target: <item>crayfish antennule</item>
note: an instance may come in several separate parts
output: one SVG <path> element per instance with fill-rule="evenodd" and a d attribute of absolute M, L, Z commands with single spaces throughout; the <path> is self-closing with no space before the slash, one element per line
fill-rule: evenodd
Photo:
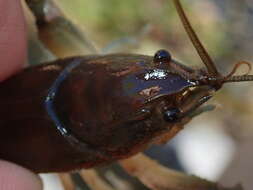
<path fill-rule="evenodd" d="M 249 81 L 253 81 L 253 75 L 240 75 L 238 76 L 232 76 L 224 80 L 223 83 L 234 82 L 240 82 Z"/>
<path fill-rule="evenodd" d="M 225 78 L 229 78 L 235 74 L 239 67 L 243 65 L 247 65 L 248 66 L 248 70 L 246 74 L 243 75 L 248 75 L 250 72 L 252 68 L 251 63 L 245 61 L 241 61 L 239 62 L 234 66 L 232 70 Z"/>
<path fill-rule="evenodd" d="M 249 75 L 250 71 L 251 71 L 252 67 L 251 63 L 244 61 L 240 61 L 242 62 L 239 62 L 234 66 L 232 70 L 228 75 L 224 77 L 223 82 L 223 83 L 232 82 L 238 82 L 249 81 L 253 81 L 253 75 Z M 243 75 L 234 75 L 240 66 L 242 66 L 243 65 L 247 65 L 248 67 L 248 71 Z"/>

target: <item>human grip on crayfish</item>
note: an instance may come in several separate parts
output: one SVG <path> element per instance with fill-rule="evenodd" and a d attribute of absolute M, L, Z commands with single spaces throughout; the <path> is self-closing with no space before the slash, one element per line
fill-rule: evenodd
<path fill-rule="evenodd" d="M 153 56 L 130 54 L 93 55 L 89 56 L 68 58 L 40 65 L 27 68 L 0 84 L 0 103 L 1 107 L 0 134 L 0 158 L 14 162 L 37 172 L 54 172 L 67 171 L 80 168 L 88 168 L 107 164 L 119 159 L 126 158 L 143 150 L 150 144 L 160 141 L 164 137 L 171 137 L 177 132 L 176 127 L 180 126 L 189 120 L 192 113 L 198 110 L 200 106 L 212 97 L 213 93 L 221 88 L 225 82 L 252 81 L 253 75 L 233 76 L 236 70 L 243 62 L 236 65 L 230 74 L 224 76 L 219 73 L 191 27 L 178 0 L 174 0 L 177 9 L 185 28 L 205 65 L 207 69 L 192 69 L 172 59 L 170 53 L 164 50 L 160 50 Z"/>

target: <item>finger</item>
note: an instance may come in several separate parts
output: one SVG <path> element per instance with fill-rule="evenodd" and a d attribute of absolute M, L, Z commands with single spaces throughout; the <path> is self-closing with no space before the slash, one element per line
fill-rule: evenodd
<path fill-rule="evenodd" d="M 10 163 L 6 161 L 0 160 L 0 189 L 3 190 L 42 190 L 42 184 L 38 176 L 37 176 L 28 170 L 19 166 L 15 164 Z"/>
<path fill-rule="evenodd" d="M 0 0 L 0 81 L 1 81 L 8 77 L 12 74 L 16 72 L 21 69 L 24 64 L 26 57 L 26 36 L 25 23 L 22 10 L 21 4 L 21 0 Z"/>

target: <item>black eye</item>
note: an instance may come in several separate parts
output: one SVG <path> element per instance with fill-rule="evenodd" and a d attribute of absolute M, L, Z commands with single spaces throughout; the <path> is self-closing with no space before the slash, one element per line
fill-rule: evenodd
<path fill-rule="evenodd" d="M 178 116 L 180 112 L 179 109 L 175 108 L 171 108 L 173 109 L 166 110 L 163 115 L 164 120 L 168 122 L 174 122 L 178 120 L 179 118 Z"/>
<path fill-rule="evenodd" d="M 154 59 L 153 59 L 155 63 L 159 63 L 160 64 L 165 63 L 169 63 L 171 60 L 171 55 L 168 51 L 164 50 L 160 50 L 156 52 L 154 56 Z"/>

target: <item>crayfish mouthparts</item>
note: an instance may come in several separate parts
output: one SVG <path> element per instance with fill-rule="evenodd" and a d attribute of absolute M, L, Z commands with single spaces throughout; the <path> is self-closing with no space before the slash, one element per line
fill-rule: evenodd
<path fill-rule="evenodd" d="M 185 98 L 183 97 L 184 100 L 182 101 L 180 107 L 179 105 L 180 114 L 180 118 L 188 117 L 190 115 L 198 109 L 205 103 L 210 99 L 212 98 L 216 90 L 212 87 L 208 86 L 199 86 L 201 87 L 196 87 L 191 90 L 189 90 L 189 93 L 184 96 L 186 96 Z"/>

